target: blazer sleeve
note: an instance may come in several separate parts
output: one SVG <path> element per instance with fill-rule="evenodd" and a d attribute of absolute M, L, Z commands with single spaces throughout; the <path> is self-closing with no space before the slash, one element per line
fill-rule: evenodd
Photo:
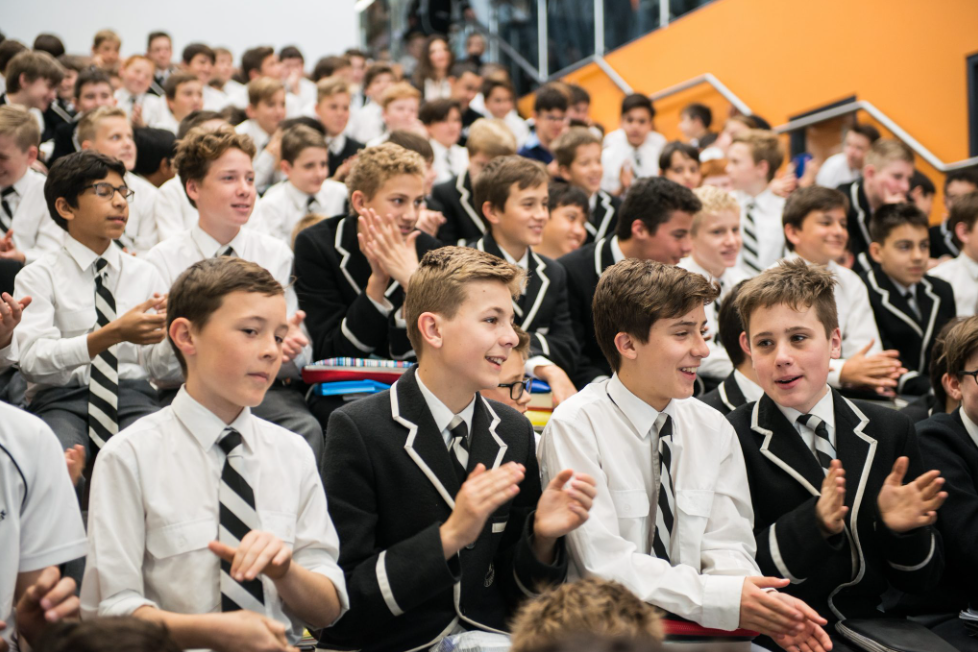
<path fill-rule="evenodd" d="M 570 314 L 566 271 L 561 266 L 553 264 L 556 271 L 551 291 L 556 292 L 557 302 L 546 334 L 538 331 L 531 332 L 531 347 L 530 358 L 542 356 L 550 360 L 565 371 L 569 377 L 573 376 L 576 363 L 580 354 L 580 349 Z"/>
<path fill-rule="evenodd" d="M 845 544 L 845 535 L 841 533 L 826 539 L 818 528 L 816 513 L 817 497 L 813 496 L 766 527 L 755 528 L 755 539 L 757 547 L 756 559 L 763 575 L 782 577 L 794 583 L 800 583 L 818 571 L 821 566 Z"/>
<path fill-rule="evenodd" d="M 581 347 L 574 366 L 574 372 L 571 378 L 579 390 L 599 376 L 604 375 L 604 371 L 588 357 L 586 321 L 593 319 L 589 307 L 590 301 L 583 283 L 569 268 L 568 263 L 561 262 L 567 272 L 567 285 L 568 313 L 575 342 Z"/>
<path fill-rule="evenodd" d="M 330 516 L 341 540 L 339 563 L 345 573 L 350 609 L 331 629 L 331 633 L 360 648 L 370 642 L 370 632 L 389 631 L 389 623 L 440 593 L 450 590 L 461 574 L 457 555 L 445 561 L 438 523 L 433 523 L 409 537 L 383 548 L 378 539 L 379 506 L 376 485 L 384 479 L 375 476 L 367 446 L 360 432 L 360 425 L 343 411 L 335 411 L 329 419 L 323 476 Z"/>

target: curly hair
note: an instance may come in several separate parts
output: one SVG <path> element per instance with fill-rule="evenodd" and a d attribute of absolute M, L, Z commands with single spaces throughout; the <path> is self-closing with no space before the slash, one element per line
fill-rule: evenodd
<path fill-rule="evenodd" d="M 359 191 L 368 199 L 372 199 L 389 178 L 400 175 L 415 175 L 423 178 L 425 174 L 425 163 L 420 154 L 391 143 L 384 143 L 361 151 L 346 180 L 347 187 L 351 196 L 354 192 Z"/>
<path fill-rule="evenodd" d="M 199 127 L 192 129 L 180 140 L 173 163 L 177 170 L 184 188 L 189 180 L 200 181 L 204 179 L 212 163 L 231 149 L 237 149 L 247 154 L 249 158 L 254 158 L 257 149 L 249 136 L 237 133 L 230 125 L 222 125 L 216 129 L 210 130 Z"/>

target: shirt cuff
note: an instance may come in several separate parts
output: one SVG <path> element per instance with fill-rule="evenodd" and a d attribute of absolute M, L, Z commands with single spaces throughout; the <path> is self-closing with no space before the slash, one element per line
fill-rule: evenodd
<path fill-rule="evenodd" d="M 739 628 L 741 599 L 745 577 L 729 576 L 707 575 L 704 578 L 703 611 L 703 618 L 700 624 L 706 627 L 731 631 Z"/>
<path fill-rule="evenodd" d="M 154 608 L 159 609 L 157 604 L 136 591 L 131 589 L 127 589 L 109 598 L 104 599 L 99 603 L 97 616 L 101 617 L 112 616 L 131 616 L 135 611 L 144 606 L 150 606 Z"/>
<path fill-rule="evenodd" d="M 62 341 L 61 359 L 60 362 L 63 368 L 70 370 L 80 366 L 91 364 L 93 358 L 89 353 L 87 339 L 88 333 Z"/>
<path fill-rule="evenodd" d="M 16 343 L 17 341 L 16 337 L 13 337 L 10 344 L 0 350 L 0 371 L 17 363 L 17 355 L 18 351 Z"/>
<path fill-rule="evenodd" d="M 385 317 L 389 316 L 393 309 L 393 305 L 385 298 L 383 303 L 377 302 L 372 297 L 367 296 L 373 306 Z"/>
<path fill-rule="evenodd" d="M 842 369 L 847 360 L 848 359 L 834 359 L 830 361 L 830 368 L 827 380 L 827 384 L 831 387 L 838 389 L 842 387 L 842 383 L 840 378 Z"/>
<path fill-rule="evenodd" d="M 538 355 L 527 360 L 524 366 L 525 374 L 533 378 L 537 378 L 534 371 L 537 366 L 548 366 L 556 364 L 544 356 Z"/>

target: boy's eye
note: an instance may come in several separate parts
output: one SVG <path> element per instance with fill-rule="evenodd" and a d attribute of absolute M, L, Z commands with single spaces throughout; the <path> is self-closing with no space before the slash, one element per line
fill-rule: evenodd
<path fill-rule="evenodd" d="M 489 317 L 484 320 L 488 323 L 493 324 L 497 323 L 498 319 L 499 318 L 493 317 Z"/>
<path fill-rule="evenodd" d="M 805 340 L 808 338 L 804 335 L 800 334 L 794 334 L 796 335 L 792 335 L 791 340 L 793 342 L 800 342 Z"/>
<path fill-rule="evenodd" d="M 754 346 L 761 347 L 767 347 L 771 345 L 772 344 L 771 340 L 767 339 L 763 339 L 756 342 Z"/>
<path fill-rule="evenodd" d="M 253 336 L 257 334 L 257 332 L 255 329 L 245 328 L 240 330 L 244 333 L 249 336 Z"/>
<path fill-rule="evenodd" d="M 275 336 L 275 340 L 278 345 L 282 345 L 284 342 L 284 338 L 280 336 Z"/>

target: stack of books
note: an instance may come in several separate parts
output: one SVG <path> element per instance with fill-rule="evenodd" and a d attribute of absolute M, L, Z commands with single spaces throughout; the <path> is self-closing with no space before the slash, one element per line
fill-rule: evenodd
<path fill-rule="evenodd" d="M 313 392 L 323 396 L 340 396 L 347 400 L 351 400 L 388 389 L 414 363 L 390 360 L 342 357 L 323 360 L 304 367 L 302 373 L 303 381 L 314 387 Z"/>

